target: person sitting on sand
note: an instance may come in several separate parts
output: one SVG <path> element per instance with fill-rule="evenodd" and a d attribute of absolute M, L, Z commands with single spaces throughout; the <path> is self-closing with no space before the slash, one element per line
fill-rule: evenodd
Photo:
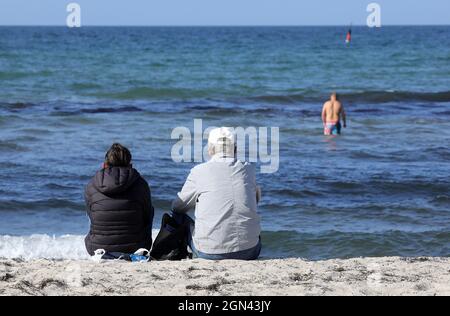
<path fill-rule="evenodd" d="M 337 93 L 333 92 L 331 95 L 331 99 L 324 104 L 322 114 L 322 119 L 324 126 L 324 135 L 341 135 L 341 119 L 342 117 L 344 129 L 347 127 L 346 122 L 346 114 L 344 108 L 342 104 L 339 100 Z"/>
<path fill-rule="evenodd" d="M 91 221 L 89 233 L 85 239 L 85 244 L 88 252 L 92 257 L 96 250 L 102 249 L 111 253 L 117 253 L 132 254 L 142 248 L 150 250 L 152 243 L 152 225 L 154 214 L 154 209 L 152 205 L 149 185 L 139 173 L 131 164 L 132 156 L 129 150 L 120 144 L 113 144 L 106 154 L 103 168 L 97 172 L 86 188 L 85 195 L 88 215 Z"/>
<path fill-rule="evenodd" d="M 261 230 L 260 223 L 260 218 L 257 212 L 257 205 L 262 195 L 256 184 L 256 172 L 254 166 L 236 159 L 236 135 L 232 129 L 223 127 L 210 132 L 208 143 L 208 152 L 212 160 L 194 167 L 191 171 L 182 189 L 174 201 L 172 206 L 174 218 L 180 223 L 186 220 L 191 221 L 191 233 L 189 239 L 189 244 L 194 257 L 212 260 L 223 260 L 227 259 L 244 260 L 256 260 L 259 256 L 262 248 L 260 237 Z M 195 223 L 185 214 L 190 210 L 195 209 Z"/>

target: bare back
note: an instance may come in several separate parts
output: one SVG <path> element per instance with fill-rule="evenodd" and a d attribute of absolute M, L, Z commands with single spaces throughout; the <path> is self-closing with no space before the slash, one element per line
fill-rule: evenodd
<path fill-rule="evenodd" d="M 323 113 L 323 114 L 326 119 L 326 121 L 340 121 L 343 110 L 343 107 L 340 101 L 328 101 L 324 104 Z"/>

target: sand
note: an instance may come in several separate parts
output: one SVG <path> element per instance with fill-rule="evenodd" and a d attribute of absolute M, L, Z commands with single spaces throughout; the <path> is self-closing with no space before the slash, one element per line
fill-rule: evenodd
<path fill-rule="evenodd" d="M 179 262 L 161 262 L 139 263 L 114 262 L 98 263 L 90 261 L 61 261 L 39 260 L 30 261 L 10 260 L 0 260 L 0 295 L 86 295 L 90 296 L 107 295 L 227 295 L 275 296 L 282 295 L 405 295 L 450 295 L 450 258 L 367 258 L 313 262 L 296 259 L 264 260 L 252 262 L 229 261 L 215 262 L 200 260 L 194 260 Z"/>

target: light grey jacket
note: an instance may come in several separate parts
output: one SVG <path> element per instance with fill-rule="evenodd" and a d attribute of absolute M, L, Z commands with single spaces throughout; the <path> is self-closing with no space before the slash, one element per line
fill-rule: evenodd
<path fill-rule="evenodd" d="M 193 242 L 198 251 L 208 254 L 227 254 L 251 249 L 258 244 L 261 231 L 260 218 L 257 212 L 257 197 L 256 172 L 253 165 L 230 158 L 222 158 L 214 157 L 210 161 L 199 165 L 192 169 L 181 191 L 172 206 L 173 211 L 180 213 L 185 213 L 195 208 L 195 229 L 193 233 Z"/>

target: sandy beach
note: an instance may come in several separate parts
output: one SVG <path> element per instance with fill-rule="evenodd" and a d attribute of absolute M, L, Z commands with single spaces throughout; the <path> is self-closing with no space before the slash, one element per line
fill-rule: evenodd
<path fill-rule="evenodd" d="M 450 295 L 450 258 L 394 258 L 378 258 L 339 260 L 312 262 L 296 259 L 264 260 L 253 262 L 226 261 L 216 262 L 197 260 L 178 262 L 155 262 L 134 264 L 122 262 L 60 261 L 38 260 L 30 261 L 8 260 L 0 260 L 0 296 L 17 295 L 85 295 L 89 296 L 108 295 L 179 295 L 183 296 L 200 295 L 249 295 L 253 296 L 288 295 L 420 295 L 433 296 Z"/>

